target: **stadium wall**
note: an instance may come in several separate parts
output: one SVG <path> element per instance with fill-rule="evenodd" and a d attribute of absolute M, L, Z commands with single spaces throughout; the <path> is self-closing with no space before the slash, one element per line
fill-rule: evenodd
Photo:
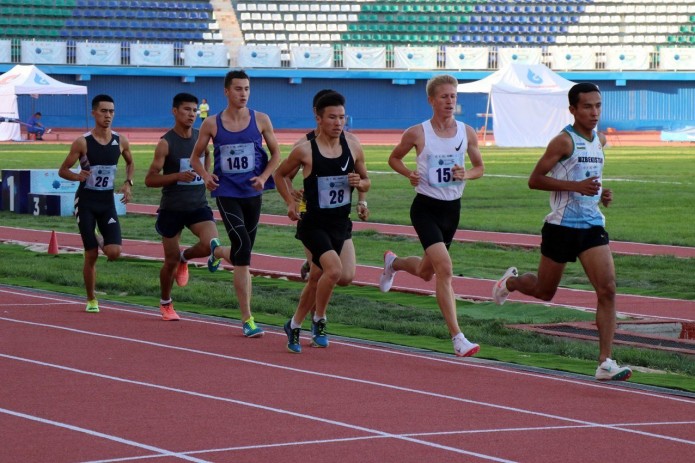
<path fill-rule="evenodd" d="M 336 89 L 346 96 L 350 126 L 357 130 L 403 129 L 427 118 L 431 112 L 426 100 L 425 87 L 427 79 L 440 72 L 418 71 L 353 71 L 347 70 L 253 69 L 247 71 L 252 80 L 250 106 L 270 115 L 276 129 L 302 129 L 312 127 L 311 100 L 316 91 L 325 88 Z M 115 127 L 142 128 L 162 128 L 171 125 L 171 99 L 177 92 L 188 92 L 208 100 L 213 114 L 227 106 L 223 91 L 223 77 L 227 70 L 209 69 L 118 68 L 44 65 L 40 69 L 64 83 L 87 85 L 90 99 L 96 94 L 106 93 L 115 97 L 117 113 Z M 672 130 L 695 125 L 695 73 L 651 72 L 597 72 L 563 72 L 562 76 L 573 81 L 593 81 L 600 86 L 605 99 L 601 126 L 624 130 Z M 86 128 L 92 126 L 91 118 L 85 121 L 84 98 L 75 96 L 52 96 L 35 99 L 29 96 L 19 96 L 20 117 L 27 120 L 34 111 L 42 111 L 45 125 L 52 127 Z M 459 103 L 462 110 L 458 119 L 476 128 L 483 126 L 487 96 L 482 94 L 459 94 Z M 489 71 L 451 72 L 462 82 L 474 81 L 489 75 Z M 0 73 L 12 67 L 0 64 Z"/>

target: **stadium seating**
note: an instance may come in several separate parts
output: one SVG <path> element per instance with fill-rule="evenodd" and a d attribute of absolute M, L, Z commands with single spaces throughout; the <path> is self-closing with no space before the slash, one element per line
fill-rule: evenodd
<path fill-rule="evenodd" d="M 689 29 L 690 17 L 695 11 L 695 0 L 490 0 L 443 0 L 436 2 L 425 0 L 338 0 L 326 3 L 281 0 L 233 1 L 247 44 L 280 45 L 284 49 L 292 45 L 316 45 L 328 43 L 363 46 L 378 46 L 408 43 L 417 44 L 492 46 L 514 43 L 521 45 L 586 44 L 665 45 L 673 43 L 691 43 L 693 32 Z M 319 30 L 320 25 L 333 25 L 333 33 L 313 34 L 313 44 L 307 34 L 291 34 L 297 31 Z M 280 44 L 275 41 L 278 34 L 289 40 Z M 271 28 L 276 34 L 258 34 Z M 439 30 L 430 26 L 445 26 Z"/>
<path fill-rule="evenodd" d="M 31 38 L 47 39 L 54 38 L 77 40 L 102 41 L 115 39 L 160 42 L 185 41 L 206 42 L 221 42 L 219 38 L 214 39 L 211 33 L 212 7 L 208 1 L 202 0 L 171 1 L 129 0 L 0 0 L 0 38 L 26 39 Z"/>
<path fill-rule="evenodd" d="M 286 60 L 290 47 L 332 44 L 337 51 L 344 46 L 386 46 L 389 51 L 395 46 L 413 45 L 444 46 L 486 46 L 493 52 L 498 47 L 542 47 L 544 56 L 549 56 L 549 47 L 653 46 L 695 46 L 695 0 L 437 0 L 332 0 L 325 3 L 307 0 L 228 0 L 238 22 L 238 32 L 246 45 L 279 45 Z M 0 0 L 0 39 L 56 39 L 73 41 L 172 42 L 178 45 L 188 42 L 221 43 L 221 34 L 217 31 L 211 3 L 205 0 L 160 1 L 146 0 Z"/>

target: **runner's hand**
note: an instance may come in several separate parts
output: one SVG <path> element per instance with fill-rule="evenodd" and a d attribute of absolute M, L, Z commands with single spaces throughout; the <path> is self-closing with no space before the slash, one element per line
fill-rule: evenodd
<path fill-rule="evenodd" d="M 366 205 L 358 203 L 357 207 L 357 211 L 359 219 L 363 221 L 367 221 L 369 217 L 370 212 L 368 207 Z"/>
<path fill-rule="evenodd" d="M 218 177 L 214 174 L 209 174 L 204 180 L 207 190 L 212 191 L 216 190 L 219 185 L 218 181 Z"/>
<path fill-rule="evenodd" d="M 612 190 L 607 188 L 604 188 L 601 195 L 601 203 L 607 208 L 612 201 Z"/>
<path fill-rule="evenodd" d="M 183 182 L 187 183 L 191 182 L 197 178 L 197 173 L 194 171 L 185 171 L 183 172 L 179 172 L 178 175 L 177 181 L 179 182 Z"/>

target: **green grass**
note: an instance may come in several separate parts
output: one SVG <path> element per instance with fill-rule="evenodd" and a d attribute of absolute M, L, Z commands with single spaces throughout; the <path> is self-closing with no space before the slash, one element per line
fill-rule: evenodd
<path fill-rule="evenodd" d="M 695 246 L 691 205 L 695 192 L 695 148 L 688 145 L 663 148 L 609 148 L 604 182 L 614 190 L 614 204 L 605 211 L 612 239 Z M 509 303 L 501 308 L 488 303 L 458 302 L 460 322 L 468 337 L 483 345 L 481 357 L 593 375 L 597 353 L 597 344 L 547 337 L 505 328 L 506 324 L 592 320 L 592 314 L 561 308 Z M 350 287 L 338 289 L 330 305 L 331 333 L 449 352 L 452 346 L 434 298 L 395 293 L 383 294 L 373 288 Z M 542 220 L 548 210 L 548 193 L 528 190 L 525 182 L 541 150 L 484 149 L 486 176 L 467 185 L 463 201 L 461 228 L 538 234 Z M 695 272 L 695 260 L 666 257 L 615 256 L 619 292 L 695 300 L 692 277 Z M 20 247 L 0 246 L 0 276 L 3 282 L 82 295 L 81 256 L 32 254 Z M 409 224 L 408 212 L 413 193 L 405 179 L 392 173 L 386 164 L 389 148 L 369 147 L 365 148 L 372 185 L 369 200 L 372 221 Z M 98 288 L 107 299 L 157 306 L 159 264 L 126 259 L 115 263 L 100 262 Z M 523 271 L 536 269 L 539 251 L 488 244 L 453 244 L 451 250 L 455 273 L 462 276 L 495 279 L 512 263 Z M 183 290 L 174 288 L 177 310 L 238 318 L 238 308 L 232 294 L 229 274 L 192 269 L 191 284 Z M 635 373 L 634 381 L 695 391 L 695 367 L 691 357 L 616 346 L 616 356 L 621 362 L 670 372 L 666 374 Z M 258 322 L 280 325 L 294 311 L 301 288 L 301 283 L 255 277 L 253 307 Z M 1 168 L 58 168 L 69 149 L 64 145 L 2 145 L 0 153 Z M 418 241 L 366 231 L 353 234 L 359 264 L 380 265 L 383 249 L 393 249 L 402 255 L 422 253 Z M 261 226 L 254 251 L 299 258 L 304 256 L 291 227 Z M 37 217 L 0 212 L 2 225 L 77 232 L 71 217 Z M 157 204 L 161 191 L 144 187 L 143 177 L 152 158 L 153 146 L 134 145 L 136 177 L 135 202 Z M 153 217 L 130 215 L 122 218 L 123 236 L 135 239 L 158 240 Z M 580 265 L 569 265 L 561 286 L 590 289 Z M 286 209 L 278 194 L 271 191 L 264 196 L 264 213 L 284 214 Z M 186 232 L 182 241 L 190 245 L 194 239 Z"/>
<path fill-rule="evenodd" d="M 665 147 L 616 147 L 607 149 L 604 184 L 614 190 L 614 203 L 603 211 L 607 218 L 607 226 L 612 239 L 650 243 L 695 246 L 691 206 L 695 191 L 695 145 L 678 145 Z M 494 231 L 538 233 L 544 216 L 549 212 L 548 193 L 529 190 L 526 184 L 528 176 L 543 150 L 484 147 L 483 154 L 486 167 L 485 177 L 467 184 L 462 203 L 461 228 Z M 366 147 L 365 152 L 373 188 L 368 196 L 372 221 L 401 224 L 409 224 L 408 210 L 414 194 L 406 179 L 393 173 L 387 164 L 389 147 Z M 51 144 L 31 145 L 2 145 L 0 153 L 0 165 L 4 168 L 58 168 L 67 154 L 68 146 Z M 159 189 L 149 189 L 144 186 L 144 176 L 153 156 L 154 145 L 132 145 L 136 168 L 134 195 L 135 202 L 158 204 L 160 193 Z M 264 195 L 264 212 L 284 215 L 287 207 L 276 192 Z M 124 168 L 120 166 L 118 180 L 124 179 Z M 414 156 L 410 155 L 405 159 L 412 164 Z M 285 156 L 289 147 L 283 146 L 282 151 Z"/>

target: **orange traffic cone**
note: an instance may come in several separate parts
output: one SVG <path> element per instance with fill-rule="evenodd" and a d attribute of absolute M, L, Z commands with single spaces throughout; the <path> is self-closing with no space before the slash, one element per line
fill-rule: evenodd
<path fill-rule="evenodd" d="M 53 255 L 57 255 L 58 253 L 58 247 L 57 236 L 55 231 L 52 231 L 48 247 L 48 254 Z"/>

